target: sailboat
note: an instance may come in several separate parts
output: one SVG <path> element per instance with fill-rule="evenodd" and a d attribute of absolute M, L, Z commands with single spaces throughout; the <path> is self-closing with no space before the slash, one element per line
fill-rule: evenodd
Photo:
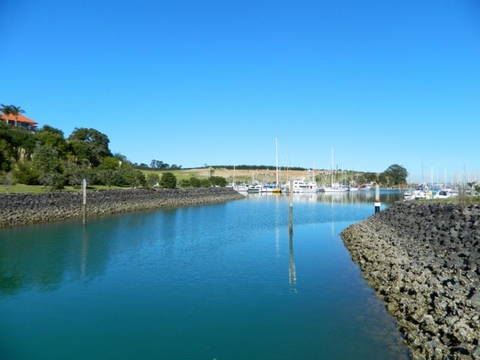
<path fill-rule="evenodd" d="M 331 182 L 330 186 L 323 187 L 323 191 L 327 193 L 341 193 L 348 192 L 349 188 L 337 182 L 335 182 L 336 172 L 334 169 L 334 150 L 332 147 L 331 171 Z"/>

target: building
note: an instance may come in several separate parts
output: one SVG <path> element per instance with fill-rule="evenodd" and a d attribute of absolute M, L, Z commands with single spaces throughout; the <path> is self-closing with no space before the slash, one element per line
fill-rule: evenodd
<path fill-rule="evenodd" d="M 5 123 L 6 123 L 11 126 L 22 128 L 29 130 L 35 130 L 37 126 L 37 122 L 36 122 L 21 114 L 16 115 L 10 114 L 6 114 L 0 113 L 0 120 Z"/>

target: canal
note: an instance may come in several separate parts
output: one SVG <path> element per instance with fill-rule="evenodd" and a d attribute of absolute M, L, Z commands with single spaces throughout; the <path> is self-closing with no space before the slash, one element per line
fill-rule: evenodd
<path fill-rule="evenodd" d="M 294 196 L 294 233 L 288 232 L 288 198 L 279 196 L 252 196 L 225 204 L 126 214 L 92 220 L 85 229 L 78 221 L 0 230 L 0 359 L 218 359 L 409 359 L 392 319 L 363 279 L 358 268 L 352 261 L 338 234 L 347 226 L 373 214 L 373 194 L 360 192 L 358 194 Z M 382 192 L 384 204 L 395 200 L 401 195 L 393 192 Z"/>

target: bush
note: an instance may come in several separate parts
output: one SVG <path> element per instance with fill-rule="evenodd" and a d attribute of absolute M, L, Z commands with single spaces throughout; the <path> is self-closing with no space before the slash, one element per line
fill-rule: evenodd
<path fill-rule="evenodd" d="M 188 179 L 181 179 L 179 183 L 180 187 L 186 188 L 187 187 L 191 187 L 192 185 L 191 186 L 191 181 Z"/>
<path fill-rule="evenodd" d="M 201 179 L 200 182 L 200 187 L 211 187 L 211 184 L 210 179 Z"/>
<path fill-rule="evenodd" d="M 201 187 L 201 182 L 198 178 L 194 177 L 192 177 L 191 179 L 190 177 L 189 183 L 190 181 L 190 186 L 196 188 Z"/>
<path fill-rule="evenodd" d="M 151 187 L 157 186 L 159 184 L 160 180 L 160 178 L 158 174 L 153 173 L 149 173 L 146 178 L 146 180 L 147 184 Z"/>
<path fill-rule="evenodd" d="M 29 161 L 25 163 L 19 163 L 14 171 L 14 177 L 18 183 L 29 185 L 39 185 L 39 173 Z"/>
<path fill-rule="evenodd" d="M 169 172 L 165 172 L 167 173 L 162 174 L 160 185 L 163 188 L 167 188 L 172 189 L 176 188 L 177 180 L 174 174 Z"/>
<path fill-rule="evenodd" d="M 213 176 L 209 178 L 211 185 L 215 186 L 224 187 L 227 185 L 227 181 L 224 177 L 218 176 Z"/>

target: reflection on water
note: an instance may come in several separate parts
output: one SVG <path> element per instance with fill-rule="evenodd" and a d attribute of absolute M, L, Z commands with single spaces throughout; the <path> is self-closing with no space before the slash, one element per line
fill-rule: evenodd
<path fill-rule="evenodd" d="M 297 276 L 295 264 L 294 246 L 293 237 L 293 228 L 289 228 L 288 235 L 289 233 L 289 282 L 292 289 L 296 292 L 296 288 Z"/>
<path fill-rule="evenodd" d="M 393 322 L 370 288 L 366 285 L 339 237 L 339 232 L 350 224 L 373 214 L 372 196 L 365 194 L 320 195 L 295 196 L 293 200 L 294 222 L 285 196 L 252 196 L 245 200 L 216 205 L 120 215 L 94 220 L 85 227 L 75 222 L 34 226 L 0 231 L 0 358 L 35 359 L 40 352 L 44 358 L 155 358 L 304 359 L 333 358 L 337 359 L 406 358 Z M 383 203 L 395 201 L 401 194 L 383 193 Z"/>
<path fill-rule="evenodd" d="M 162 211 L 160 217 L 153 213 L 134 214 L 98 219 L 84 229 L 70 223 L 41 225 L 15 229 L 7 229 L 0 232 L 0 293 L 11 294 L 22 288 L 37 287 L 43 290 L 51 290 L 64 280 L 71 281 L 81 279 L 90 280 L 103 274 L 110 256 L 118 251 L 126 251 L 144 246 L 144 242 L 154 242 L 155 237 L 162 238 L 162 250 L 165 256 L 174 256 L 177 233 L 181 226 L 181 233 L 195 234 L 200 237 L 205 234 L 209 223 L 213 220 L 208 219 L 207 224 L 202 223 L 202 207 Z M 322 213 L 323 221 L 330 223 L 332 236 L 338 232 L 336 222 L 345 222 L 345 211 L 337 205 L 348 205 L 372 203 L 372 213 L 375 193 L 372 191 L 340 194 L 295 194 L 293 198 L 295 210 L 301 204 L 321 204 L 328 205 L 328 212 L 321 208 L 315 210 Z M 286 220 L 285 207 L 286 197 L 279 196 L 249 195 L 249 199 L 262 201 L 266 199 L 275 203 L 273 214 L 275 241 L 275 256 L 279 258 L 281 249 L 280 232 Z M 383 204 L 390 204 L 403 198 L 401 193 L 393 191 L 383 191 L 381 195 Z M 305 211 L 296 219 L 296 223 L 321 221 L 314 213 Z M 215 224 L 222 224 L 228 213 L 220 211 L 216 213 Z M 289 249 L 293 260 L 293 230 L 289 235 Z M 256 221 L 252 218 L 244 217 L 245 226 L 249 226 Z M 107 230 L 108 241 L 102 238 Z M 222 243 L 227 243 L 229 239 L 222 239 Z M 108 223 L 108 230 L 102 227 Z M 42 237 L 42 232 L 48 233 Z"/>

